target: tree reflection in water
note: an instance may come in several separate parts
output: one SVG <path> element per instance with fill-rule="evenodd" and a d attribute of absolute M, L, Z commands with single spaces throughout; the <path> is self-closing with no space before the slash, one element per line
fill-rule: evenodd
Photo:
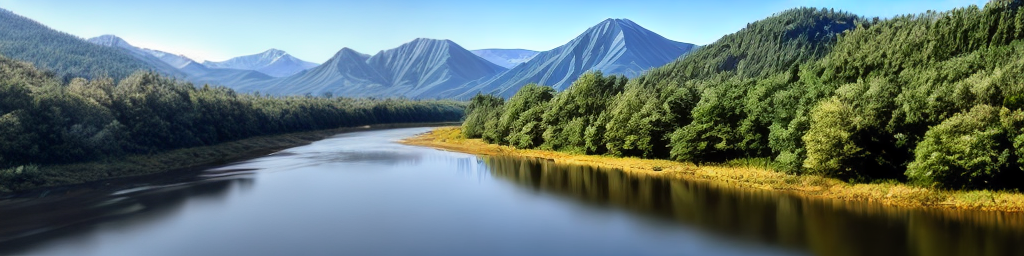
<path fill-rule="evenodd" d="M 726 184 L 687 181 L 667 178 L 659 173 L 628 173 L 623 171 L 584 165 L 562 164 L 546 159 L 494 156 L 482 158 L 491 175 L 539 192 L 561 195 L 588 204 L 619 208 L 650 217 L 671 219 L 681 225 L 692 226 L 723 235 L 794 248 L 802 248 L 818 255 L 1024 255 L 1024 215 L 1017 213 L 914 209 L 882 206 L 878 204 L 806 198 L 778 192 L 750 189 L 739 189 Z"/>

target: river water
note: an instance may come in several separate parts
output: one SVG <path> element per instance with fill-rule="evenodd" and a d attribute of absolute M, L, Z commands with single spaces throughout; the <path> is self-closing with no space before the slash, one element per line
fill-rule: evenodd
<path fill-rule="evenodd" d="M 0 255 L 705 255 L 1024 255 L 1024 214 L 902 209 L 863 203 L 805 199 L 774 192 L 735 189 L 722 185 L 671 180 L 654 175 L 640 175 L 586 166 L 564 165 L 543 159 L 479 156 L 397 144 L 399 139 L 425 132 L 431 128 L 407 128 L 342 134 L 305 146 L 288 149 L 265 157 L 172 177 L 110 182 L 101 186 L 60 190 L 30 198 L 0 200 Z"/>

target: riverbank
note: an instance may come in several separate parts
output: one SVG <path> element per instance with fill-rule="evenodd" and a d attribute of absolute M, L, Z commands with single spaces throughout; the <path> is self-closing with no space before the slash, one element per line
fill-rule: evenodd
<path fill-rule="evenodd" d="M 5 197 L 46 193 L 52 188 L 75 186 L 103 186 L 110 180 L 159 175 L 164 175 L 169 173 L 193 171 L 258 157 L 285 149 L 304 145 L 342 133 L 397 128 L 450 125 L 454 123 L 409 123 L 407 124 L 388 124 L 341 128 L 255 137 L 208 146 L 180 149 L 148 155 L 134 155 L 92 162 L 61 165 L 38 166 L 24 167 L 15 177 L 21 180 L 14 181 L 8 177 L 0 185 L 0 195 Z"/>
<path fill-rule="evenodd" d="M 403 140 L 404 144 L 423 146 L 479 155 L 508 155 L 552 159 L 557 162 L 594 165 L 619 169 L 628 172 L 646 175 L 661 175 L 674 178 L 727 184 L 734 187 L 777 191 L 806 197 L 847 201 L 867 201 L 892 206 L 944 209 L 967 209 L 1009 212 L 1024 212 L 1024 194 L 1013 192 L 989 191 L 954 191 L 917 187 L 895 182 L 864 184 L 853 184 L 830 178 L 808 175 L 793 175 L 767 169 L 762 167 L 734 165 L 699 166 L 674 161 L 571 154 L 551 151 L 522 149 L 486 143 L 479 139 L 465 139 L 458 127 L 442 127 L 415 137 Z"/>

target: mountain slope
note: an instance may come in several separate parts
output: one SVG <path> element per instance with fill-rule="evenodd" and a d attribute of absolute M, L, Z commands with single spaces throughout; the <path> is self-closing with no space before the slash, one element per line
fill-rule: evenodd
<path fill-rule="evenodd" d="M 238 88 L 244 91 L 259 91 L 263 93 L 281 95 L 310 93 L 316 95 L 320 95 L 328 92 L 337 95 L 367 95 L 368 92 L 363 90 L 382 87 L 386 82 L 380 74 L 365 63 L 370 56 L 360 53 L 348 48 L 343 48 L 324 64 L 290 77 L 275 79 L 266 83 Z"/>
<path fill-rule="evenodd" d="M 132 54 L 136 59 L 141 60 L 157 68 L 161 73 L 170 74 L 175 77 L 184 79 L 199 85 L 207 84 L 229 86 L 243 84 L 249 84 L 271 80 L 272 77 L 257 71 L 222 68 L 210 68 L 198 63 L 187 57 L 157 50 L 136 47 L 114 35 L 105 35 L 89 39 L 89 42 L 99 45 L 118 48 Z"/>
<path fill-rule="evenodd" d="M 367 63 L 378 71 L 394 89 L 405 91 L 402 95 L 410 97 L 433 97 L 437 93 L 454 88 L 471 81 L 491 76 L 506 70 L 495 64 L 488 62 L 449 40 L 437 40 L 420 38 L 394 49 L 383 51 L 368 59 Z"/>
<path fill-rule="evenodd" d="M 258 54 L 237 57 L 221 62 L 214 62 L 206 61 L 201 64 L 211 68 L 225 68 L 247 70 L 253 70 L 261 72 L 274 77 L 286 77 L 317 66 L 317 64 L 301 60 L 290 55 L 283 51 L 275 49 L 270 49 Z"/>
<path fill-rule="evenodd" d="M 130 44 L 119 37 L 112 35 L 102 35 L 102 36 L 91 38 L 87 40 L 88 42 L 103 46 L 117 48 L 126 51 L 131 54 L 137 59 L 142 61 L 153 67 L 157 71 L 163 74 L 181 78 L 188 77 L 185 73 L 179 70 L 179 67 L 169 63 L 163 58 L 155 56 L 150 52 L 159 52 L 154 50 L 138 48 Z"/>
<path fill-rule="evenodd" d="M 634 77 L 649 69 L 661 66 L 673 61 L 693 49 L 694 45 L 669 40 L 626 19 L 608 19 L 591 28 L 568 43 L 552 50 L 542 52 L 528 61 L 487 81 L 475 84 L 471 84 L 442 93 L 443 97 L 467 98 L 477 93 L 493 93 L 508 98 L 521 87 L 529 83 L 535 83 L 551 86 L 560 91 L 564 89 L 586 71 L 597 70 L 609 75 L 618 74 Z"/>
<path fill-rule="evenodd" d="M 144 48 L 140 50 L 158 58 L 164 62 L 176 68 L 180 69 L 190 64 L 193 60 L 185 56 L 151 49 Z"/>
<path fill-rule="evenodd" d="M 108 76 L 119 79 L 139 70 L 158 70 L 142 60 L 137 59 L 130 53 L 117 48 L 105 47 L 93 44 L 75 36 L 54 30 L 39 23 L 4 9 L 0 9 L 0 54 L 18 60 L 31 62 L 37 67 L 54 72 L 62 77 L 87 77 Z"/>
<path fill-rule="evenodd" d="M 180 69 L 194 61 L 193 60 L 185 56 L 162 51 L 139 47 L 132 45 L 116 35 L 104 35 L 88 39 L 87 41 L 95 44 L 110 47 L 122 48 L 132 53 L 138 58 L 147 61 L 154 58 L 167 65 L 175 69 Z"/>
<path fill-rule="evenodd" d="M 192 61 L 187 64 L 180 69 L 188 74 L 188 80 L 198 85 L 204 84 L 226 86 L 241 84 L 249 84 L 271 80 L 274 78 L 260 72 L 250 70 L 228 69 L 210 68 L 196 62 Z"/>
<path fill-rule="evenodd" d="M 449 40 L 417 39 L 396 48 L 382 51 L 372 57 L 344 48 L 324 64 L 289 77 L 275 79 L 267 82 L 250 84 L 237 87 L 241 91 L 257 91 L 280 95 L 322 94 L 328 92 L 338 96 L 355 97 L 387 97 L 436 98 L 439 92 L 451 90 L 472 81 L 488 78 L 505 70 L 498 65 L 488 62 Z"/>
<path fill-rule="evenodd" d="M 510 69 L 521 63 L 528 61 L 538 54 L 539 52 L 530 50 L 518 49 L 481 49 L 479 50 L 472 50 L 471 52 L 480 57 L 493 63 L 508 69 Z"/>

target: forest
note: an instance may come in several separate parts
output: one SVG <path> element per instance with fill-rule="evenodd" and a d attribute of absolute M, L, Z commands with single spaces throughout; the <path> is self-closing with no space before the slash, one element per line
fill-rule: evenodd
<path fill-rule="evenodd" d="M 954 189 L 1018 189 L 1024 186 L 1024 76 L 1024 14 L 1021 0 L 995 0 L 985 5 L 872 20 L 836 10 L 807 8 L 792 9 L 751 24 L 676 61 L 632 79 L 593 72 L 583 75 L 562 93 L 536 83 L 524 87 L 508 100 L 489 95 L 478 95 L 470 101 L 462 131 L 466 137 L 517 147 L 628 157 L 655 158 L 706 164 L 741 159 L 760 160 L 773 169 L 790 173 L 820 175 L 855 182 L 899 181 L 924 186 Z"/>
<path fill-rule="evenodd" d="M 115 158 L 127 155 L 145 155 L 175 149 L 210 145 L 257 136 L 372 124 L 459 121 L 464 117 L 465 103 L 449 101 L 417 101 L 398 99 L 377 100 L 324 97 L 271 97 L 236 93 L 224 87 L 198 86 L 142 70 L 117 81 L 101 77 L 92 79 L 74 78 L 67 82 L 52 73 L 36 69 L 31 64 L 0 57 L 0 142 L 0 176 L 6 182 L 15 182 L 32 174 L 21 172 L 28 166 L 74 163 Z"/>
<path fill-rule="evenodd" d="M 137 59 L 122 49 L 102 46 L 90 43 L 72 35 L 51 29 L 35 21 L 15 14 L 5 9 L 0 9 L 0 54 L 11 59 L 32 62 L 37 68 L 53 73 L 62 80 L 66 81 L 78 77 L 88 78 L 109 77 L 120 79 L 128 76 L 138 70 L 150 70 L 155 69 L 142 61 Z"/>

